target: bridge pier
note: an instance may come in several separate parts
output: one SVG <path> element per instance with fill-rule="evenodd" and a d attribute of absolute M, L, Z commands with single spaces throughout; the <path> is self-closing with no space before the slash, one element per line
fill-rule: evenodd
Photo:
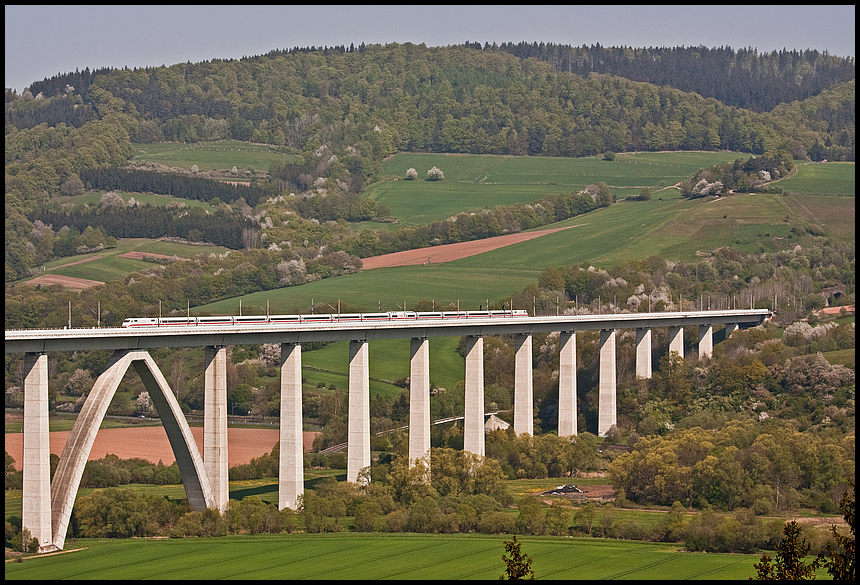
<path fill-rule="evenodd" d="M 222 513 L 226 510 L 229 499 L 227 405 L 226 346 L 206 346 L 204 353 L 204 441 L 203 457 L 205 468 L 211 484 L 215 505 Z"/>
<path fill-rule="evenodd" d="M 652 333 L 651 328 L 638 328 L 636 331 L 636 378 L 652 379 Z"/>
<path fill-rule="evenodd" d="M 348 428 L 347 481 L 356 483 L 365 480 L 359 476 L 363 470 L 370 467 L 371 461 L 370 438 L 369 375 L 368 342 L 364 339 L 349 342 L 349 380 L 348 403 Z"/>
<path fill-rule="evenodd" d="M 483 336 L 466 336 L 466 343 L 464 435 L 464 450 L 483 457 L 485 453 L 484 428 L 484 379 L 483 356 Z"/>
<path fill-rule="evenodd" d="M 599 346 L 599 389 L 598 436 L 606 436 L 607 431 L 616 423 L 616 331 L 612 330 L 601 330 Z"/>
<path fill-rule="evenodd" d="M 533 377 L 532 334 L 517 334 L 515 338 L 515 370 L 514 393 L 514 430 L 517 435 L 524 433 L 533 435 Z"/>
<path fill-rule="evenodd" d="M 297 343 L 281 343 L 281 353 L 279 457 L 278 509 L 289 508 L 298 511 L 298 499 L 303 496 L 304 474 L 302 410 L 301 351 L 301 345 Z"/>
<path fill-rule="evenodd" d="M 430 453 L 430 396 L 429 363 L 429 339 L 425 338 L 412 338 L 410 344 L 410 399 L 408 456 L 410 465 L 414 464 L 416 460 L 424 460 Z"/>
<path fill-rule="evenodd" d="M 27 353 L 24 358 L 24 421 L 22 507 L 22 526 L 30 531 L 31 537 L 39 540 L 39 553 L 54 550 L 52 532 L 50 467 L 48 376 L 47 357 L 46 353 Z"/>
<path fill-rule="evenodd" d="M 576 332 L 560 332 L 559 398 L 558 431 L 559 437 L 577 435 L 577 407 L 576 384 Z"/>
<path fill-rule="evenodd" d="M 712 357 L 713 353 L 713 326 L 710 324 L 699 326 L 699 338 L 698 342 L 699 354 L 699 359 L 704 359 Z"/>
<path fill-rule="evenodd" d="M 726 323 L 725 328 L 725 339 L 728 339 L 732 333 L 738 329 L 738 323 Z"/>
<path fill-rule="evenodd" d="M 682 326 L 673 326 L 669 328 L 669 352 L 676 352 L 680 357 L 684 358 L 684 335 Z"/>

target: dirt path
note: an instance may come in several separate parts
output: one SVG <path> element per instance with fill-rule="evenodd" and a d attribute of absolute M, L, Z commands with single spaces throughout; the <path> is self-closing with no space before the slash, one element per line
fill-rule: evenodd
<path fill-rule="evenodd" d="M 474 241 L 443 245 L 399 252 L 372 257 L 362 259 L 364 271 L 377 268 L 425 264 L 447 262 L 471 256 L 540 237 L 548 234 L 578 226 L 568 226 L 568 227 L 529 232 L 523 232 Z"/>

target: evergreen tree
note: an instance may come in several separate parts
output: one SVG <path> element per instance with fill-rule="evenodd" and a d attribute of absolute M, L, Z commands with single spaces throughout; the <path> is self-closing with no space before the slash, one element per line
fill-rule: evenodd
<path fill-rule="evenodd" d="M 521 545 L 515 534 L 510 541 L 504 541 L 505 552 L 511 556 L 502 555 L 502 559 L 506 566 L 504 575 L 500 575 L 499 580 L 534 580 L 534 572 L 531 568 L 532 558 L 521 551 Z"/>
<path fill-rule="evenodd" d="M 804 560 L 811 548 L 809 544 L 801 535 L 800 525 L 795 520 L 785 524 L 783 540 L 777 545 L 775 562 L 768 554 L 763 554 L 759 563 L 753 564 L 757 571 L 756 580 L 803 580 L 815 578 L 815 571 L 822 565 L 822 560 L 817 558 L 807 564 Z"/>

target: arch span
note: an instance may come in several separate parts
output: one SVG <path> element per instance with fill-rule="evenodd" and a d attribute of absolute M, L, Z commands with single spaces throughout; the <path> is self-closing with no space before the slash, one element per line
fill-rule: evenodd
<path fill-rule="evenodd" d="M 152 357 L 145 351 L 117 351 L 110 359 L 104 371 L 96 381 L 80 413 L 65 445 L 51 485 L 52 519 L 53 544 L 59 549 L 63 548 L 72 509 L 86 463 L 98 430 L 119 384 L 129 367 L 133 366 L 146 387 L 161 419 L 176 459 L 191 507 L 196 511 L 214 506 L 214 497 L 209 479 L 205 472 L 203 460 L 186 420 L 173 393 Z"/>

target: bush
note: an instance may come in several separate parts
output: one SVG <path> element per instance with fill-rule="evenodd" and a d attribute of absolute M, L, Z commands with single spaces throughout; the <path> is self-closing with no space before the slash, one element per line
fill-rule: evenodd
<path fill-rule="evenodd" d="M 516 519 L 511 514 L 500 511 L 488 514 L 481 518 L 479 522 L 479 532 L 486 534 L 501 534 L 514 533 L 516 530 Z"/>
<path fill-rule="evenodd" d="M 378 519 L 383 516 L 383 511 L 381 506 L 377 503 L 372 501 L 363 502 L 356 507 L 354 518 L 354 524 L 357 532 L 372 532 Z"/>
<path fill-rule="evenodd" d="M 427 181 L 439 181 L 444 180 L 444 176 L 441 170 L 434 166 L 427 172 Z"/>

